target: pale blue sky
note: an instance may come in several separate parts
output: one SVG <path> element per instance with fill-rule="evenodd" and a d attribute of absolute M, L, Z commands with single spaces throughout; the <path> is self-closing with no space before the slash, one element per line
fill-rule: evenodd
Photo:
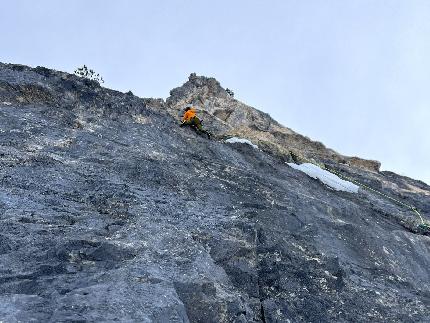
<path fill-rule="evenodd" d="M 429 133 L 430 109 L 430 0 L 369 0 L 197 1 L 174 0 L 170 1 L 96 1 L 0 0 L 0 61 L 43 66 L 71 72 L 77 67 L 86 64 L 104 76 L 105 86 L 124 91 L 130 90 L 142 97 L 167 97 L 170 89 L 184 83 L 191 72 L 217 78 L 223 86 L 231 88 L 240 100 L 270 114 L 281 123 L 344 154 L 380 160 L 384 169 L 392 170 L 430 183 L 430 137 Z"/>

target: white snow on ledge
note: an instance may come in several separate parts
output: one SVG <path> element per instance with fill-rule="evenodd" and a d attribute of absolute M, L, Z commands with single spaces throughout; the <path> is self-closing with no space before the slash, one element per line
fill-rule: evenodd
<path fill-rule="evenodd" d="M 289 166 L 293 168 L 301 171 L 305 173 L 309 176 L 313 178 L 318 179 L 325 184 L 335 190 L 339 191 L 343 191 L 353 193 L 358 193 L 359 186 L 356 185 L 348 181 L 343 180 L 334 174 L 322 169 L 319 167 L 311 163 L 304 163 L 299 165 L 292 163 L 288 163 Z"/>
<path fill-rule="evenodd" d="M 233 137 L 226 140 L 227 143 L 243 143 L 248 144 L 257 149 L 258 149 L 258 146 L 252 143 L 250 140 L 236 137 Z"/>

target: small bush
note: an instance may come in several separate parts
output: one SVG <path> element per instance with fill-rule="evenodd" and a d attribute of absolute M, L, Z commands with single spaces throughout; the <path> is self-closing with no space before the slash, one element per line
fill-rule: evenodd
<path fill-rule="evenodd" d="M 225 91 L 232 97 L 234 97 L 234 92 L 228 88 L 227 87 Z"/>
<path fill-rule="evenodd" d="M 99 73 L 97 73 L 93 70 L 92 69 L 88 69 L 86 65 L 82 65 L 84 66 L 77 68 L 74 72 L 75 75 L 91 80 L 95 81 L 100 84 L 100 83 L 104 83 L 104 81 L 102 77 Z"/>

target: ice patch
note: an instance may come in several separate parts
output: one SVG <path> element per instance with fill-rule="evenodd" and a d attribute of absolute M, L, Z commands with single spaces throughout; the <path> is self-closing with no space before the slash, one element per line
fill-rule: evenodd
<path fill-rule="evenodd" d="M 308 163 L 304 163 L 299 165 L 292 163 L 288 163 L 289 166 L 293 168 L 301 171 L 305 173 L 309 176 L 313 178 L 318 179 L 325 184 L 335 190 L 339 191 L 343 191 L 353 193 L 358 193 L 358 186 L 348 181 L 343 180 L 334 174 L 322 169 L 314 164 Z"/>
<path fill-rule="evenodd" d="M 226 140 L 227 143 L 243 143 L 248 144 L 257 149 L 258 149 L 258 146 L 252 143 L 250 140 L 236 137 L 233 137 Z"/>

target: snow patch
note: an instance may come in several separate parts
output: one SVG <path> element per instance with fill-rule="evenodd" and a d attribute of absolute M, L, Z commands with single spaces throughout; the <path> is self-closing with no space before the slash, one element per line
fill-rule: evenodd
<path fill-rule="evenodd" d="M 309 176 L 313 178 L 318 179 L 325 184 L 335 190 L 339 191 L 343 191 L 353 193 L 358 193 L 358 186 L 348 181 L 343 180 L 334 174 L 322 169 L 319 167 L 311 163 L 304 163 L 299 165 L 292 163 L 288 163 L 289 166 L 293 168 L 301 171 L 305 173 Z"/>
<path fill-rule="evenodd" d="M 252 143 L 250 140 L 236 137 L 233 137 L 226 140 L 227 143 L 243 143 L 248 144 L 257 149 L 258 149 L 258 146 Z"/>

